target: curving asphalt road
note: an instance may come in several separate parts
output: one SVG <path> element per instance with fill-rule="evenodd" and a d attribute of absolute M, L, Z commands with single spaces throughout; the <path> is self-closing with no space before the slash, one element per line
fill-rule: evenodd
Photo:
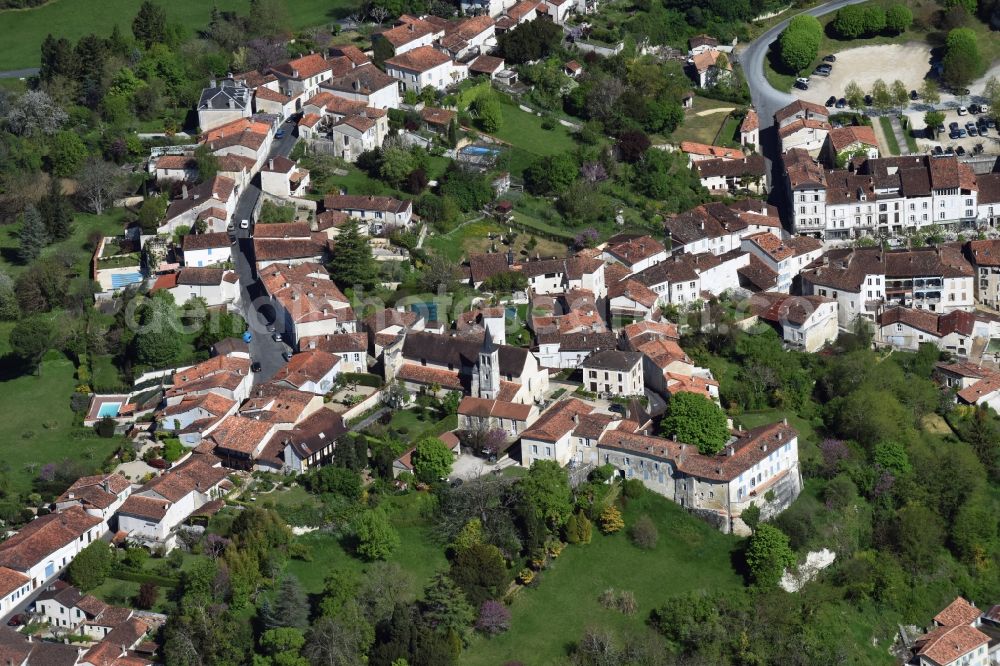
<path fill-rule="evenodd" d="M 791 94 L 777 90 L 770 85 L 764 74 L 764 64 L 770 47 L 794 16 L 803 13 L 818 17 L 835 11 L 847 5 L 858 4 L 867 0 L 833 0 L 801 12 L 797 12 L 774 26 L 748 45 L 736 56 L 743 69 L 751 94 L 752 103 L 759 116 L 760 128 L 760 150 L 766 160 L 770 174 L 771 193 L 770 202 L 776 205 L 784 218 L 786 212 L 790 210 L 785 204 L 786 195 L 785 188 L 778 185 L 783 181 L 780 159 L 780 142 L 773 124 L 774 113 L 796 99 Z"/>

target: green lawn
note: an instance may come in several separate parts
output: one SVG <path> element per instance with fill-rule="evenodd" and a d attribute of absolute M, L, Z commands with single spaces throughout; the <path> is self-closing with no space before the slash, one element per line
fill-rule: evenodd
<path fill-rule="evenodd" d="M 502 166 L 518 177 L 538 157 L 572 151 L 576 145 L 568 128 L 557 123 L 553 129 L 547 130 L 541 126 L 542 118 L 526 112 L 511 103 L 503 103 L 502 107 L 503 119 L 500 129 L 491 135 L 510 144 L 512 148 L 500 159 L 508 162 Z"/>
<path fill-rule="evenodd" d="M 69 238 L 44 248 L 42 256 L 51 256 L 67 252 L 73 254 L 75 270 L 81 274 L 89 274 L 92 251 L 85 247 L 88 235 L 96 229 L 106 236 L 119 235 L 123 232 L 124 209 L 115 209 L 99 216 L 85 213 L 77 213 Z M 0 226 L 0 270 L 15 276 L 24 269 L 24 265 L 17 258 L 19 224 Z"/>
<path fill-rule="evenodd" d="M 430 521 L 424 514 L 425 505 L 432 501 L 430 495 L 413 493 L 383 500 L 381 507 L 386 509 L 401 538 L 401 546 L 388 560 L 397 563 L 412 577 L 406 596 L 411 599 L 417 598 L 435 571 L 448 567 L 443 546 L 432 539 Z M 359 573 L 366 567 L 366 563 L 347 550 L 335 536 L 327 533 L 315 532 L 298 537 L 299 541 L 312 548 L 312 562 L 294 559 L 289 561 L 286 570 L 298 578 L 307 592 L 314 593 L 321 591 L 325 577 L 331 570 L 344 569 Z"/>
<path fill-rule="evenodd" d="M 457 262 L 471 254 L 489 252 L 495 244 L 498 251 L 506 251 L 507 247 L 489 239 L 490 234 L 498 234 L 507 230 L 494 222 L 485 219 L 466 223 L 446 234 L 435 234 L 428 237 L 425 242 L 426 248 Z M 534 251 L 543 256 L 564 256 L 566 249 L 564 244 L 535 236 L 536 244 Z M 514 253 L 520 257 L 526 251 L 526 247 L 532 236 L 528 233 L 520 233 L 513 244 Z M 520 220 L 524 214 L 517 211 L 516 215 Z M 556 230 L 562 233 L 566 230 Z"/>
<path fill-rule="evenodd" d="M 671 142 L 690 141 L 712 145 L 718 134 L 722 140 L 721 145 L 730 145 L 732 137 L 735 132 L 735 124 L 732 132 L 728 136 L 728 143 L 726 135 L 720 133 L 720 129 L 730 118 L 729 114 L 722 112 L 713 113 L 699 116 L 698 113 L 715 109 L 725 108 L 729 109 L 734 108 L 735 104 L 696 96 L 691 109 L 686 110 L 682 125 L 675 130 L 670 137 Z"/>
<path fill-rule="evenodd" d="M 659 542 L 655 550 L 647 551 L 633 546 L 624 532 L 611 536 L 602 536 L 596 531 L 592 544 L 581 546 L 568 546 L 550 568 L 543 572 L 538 588 L 522 590 L 513 602 L 511 631 L 491 639 L 477 639 L 462 656 L 462 664 L 469 666 L 495 666 L 512 659 L 534 666 L 566 664 L 567 647 L 579 639 L 588 625 L 636 633 L 649 631 L 646 624 L 650 611 L 670 596 L 692 590 L 735 590 L 744 584 L 729 562 L 739 540 L 714 530 L 665 498 L 647 492 L 640 500 L 630 503 L 625 512 L 626 524 L 630 524 L 641 514 L 651 515 L 659 530 Z M 599 595 L 609 587 L 633 592 L 639 604 L 639 611 L 631 618 L 603 608 L 598 601 Z"/>
<path fill-rule="evenodd" d="M 880 116 L 878 120 L 887 144 L 888 151 L 893 155 L 900 155 L 900 147 L 893 128 L 892 123 L 890 118 L 886 116 Z"/>
<path fill-rule="evenodd" d="M 83 460 L 96 469 L 117 447 L 118 439 L 103 439 L 73 424 L 74 416 L 69 405 L 69 397 L 75 385 L 73 362 L 60 355 L 58 360 L 43 360 L 39 374 L 19 377 L 0 382 L 0 414 L 4 414 L 4 435 L 0 440 L 0 458 L 9 466 L 11 490 L 15 492 L 29 491 L 41 465 L 69 458 Z M 33 470 L 28 464 L 36 465 Z"/>
<path fill-rule="evenodd" d="M 0 40 L 0 70 L 38 67 L 40 46 L 47 33 L 74 40 L 90 33 L 108 37 L 116 23 L 128 35 L 131 23 L 141 4 L 141 0 L 50 0 L 44 6 L 22 10 L 6 10 L 0 13 L 0 23 L 3 27 L 4 40 Z M 162 4 L 166 10 L 169 22 L 182 25 L 191 34 L 207 26 L 213 5 L 222 11 L 235 11 L 245 15 L 250 5 L 249 0 L 216 0 L 210 3 L 199 0 L 174 0 Z M 289 25 L 295 29 L 324 24 L 349 13 L 359 4 L 351 0 L 296 0 L 287 4 Z"/>

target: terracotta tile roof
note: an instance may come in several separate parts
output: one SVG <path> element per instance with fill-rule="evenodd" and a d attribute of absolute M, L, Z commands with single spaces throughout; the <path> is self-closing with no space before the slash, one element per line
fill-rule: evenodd
<path fill-rule="evenodd" d="M 424 107 L 420 112 L 420 116 L 426 123 L 434 125 L 447 127 L 457 116 L 456 112 L 451 110 L 432 107 Z"/>
<path fill-rule="evenodd" d="M 608 247 L 606 252 L 626 265 L 631 265 L 650 258 L 658 254 L 666 252 L 663 244 L 650 236 L 641 236 L 625 242 Z"/>
<path fill-rule="evenodd" d="M 256 99 L 259 99 L 283 104 L 288 102 L 292 99 L 291 96 L 265 87 L 258 87 L 255 91 L 255 95 Z"/>
<path fill-rule="evenodd" d="M 56 499 L 57 503 L 75 501 L 87 506 L 103 509 L 107 508 L 117 501 L 119 495 L 131 486 L 131 482 L 119 473 L 81 477 Z"/>
<path fill-rule="evenodd" d="M 340 362 L 340 357 L 329 352 L 318 350 L 310 350 L 294 354 L 288 363 L 281 368 L 274 376 L 272 381 L 282 381 L 298 388 L 309 382 L 317 383 L 331 372 Z"/>
<path fill-rule="evenodd" d="M 423 46 L 405 52 L 386 60 L 384 65 L 418 73 L 422 73 L 451 61 L 451 57 L 445 54 L 431 46 Z"/>
<path fill-rule="evenodd" d="M 388 87 L 398 85 L 398 81 L 373 65 L 369 65 L 355 68 L 321 85 L 322 88 L 344 92 L 357 93 L 369 95 Z"/>
<path fill-rule="evenodd" d="M 648 287 L 637 280 L 632 279 L 628 279 L 611 286 L 608 290 L 608 297 L 611 299 L 622 297 L 632 300 L 648 308 L 654 307 L 658 299 L 658 295 Z"/>
<path fill-rule="evenodd" d="M 792 296 L 785 294 L 764 292 L 751 295 L 750 303 L 750 311 L 765 320 L 784 324 L 786 322 L 799 326 L 805 323 L 818 307 L 824 304 L 836 302 L 832 299 L 819 296 Z"/>
<path fill-rule="evenodd" d="M 77 539 L 88 531 L 102 522 L 100 518 L 89 515 L 77 504 L 61 512 L 35 518 L 19 530 L 16 534 L 0 544 L 0 566 L 25 572 L 59 549 Z"/>
<path fill-rule="evenodd" d="M 404 212 L 412 207 L 412 203 L 407 200 L 401 200 L 386 196 L 360 195 L 326 195 L 323 201 L 325 210 L 337 210 L 349 213 L 353 211 L 370 211 L 391 213 L 396 214 Z"/>
<path fill-rule="evenodd" d="M 784 120 L 799 114 L 814 114 L 826 119 L 829 117 L 829 112 L 824 106 L 803 100 L 797 99 L 775 113 L 775 121 L 779 123 Z"/>
<path fill-rule="evenodd" d="M 968 625 L 947 627 L 939 627 L 916 639 L 915 645 L 917 655 L 924 657 L 941 666 L 950 664 L 980 647 L 989 643 L 990 639 L 986 634 Z"/>
<path fill-rule="evenodd" d="M 353 128 L 363 133 L 375 127 L 376 121 L 372 118 L 360 115 L 352 115 L 345 118 L 338 123 L 338 125 L 345 125 Z"/>
<path fill-rule="evenodd" d="M 305 113 L 298 122 L 298 126 L 303 127 L 313 127 L 323 119 L 320 115 L 313 113 Z"/>
<path fill-rule="evenodd" d="M 174 200 L 169 204 L 165 219 L 170 220 L 186 212 L 213 200 L 224 202 L 228 202 L 234 192 L 236 185 L 235 180 L 218 174 L 213 180 L 204 182 L 189 191 L 187 198 Z"/>
<path fill-rule="evenodd" d="M 614 350 L 601 350 L 590 355 L 578 366 L 585 369 L 612 370 L 622 372 L 628 371 L 637 365 L 641 365 L 642 359 L 642 354 L 633 352 Z"/>
<path fill-rule="evenodd" d="M 848 148 L 856 143 L 859 143 L 870 146 L 878 147 L 878 142 L 874 130 L 871 126 L 862 125 L 860 126 L 848 126 L 837 128 L 830 128 L 828 135 L 828 139 L 836 152 L 840 152 Z"/>
<path fill-rule="evenodd" d="M 296 322 L 328 320 L 335 321 L 354 320 L 355 316 L 347 299 L 335 284 L 321 265 L 314 263 L 308 263 L 292 266 L 274 263 L 260 270 L 259 276 L 267 292 L 281 303 L 287 312 L 293 313 L 293 317 Z"/>
<path fill-rule="evenodd" d="M 629 340 L 652 336 L 656 338 L 661 338 L 679 340 L 680 338 L 679 330 L 675 324 L 668 322 L 660 322 L 642 321 L 627 325 L 624 329 L 624 336 Z"/>
<path fill-rule="evenodd" d="M 301 80 L 316 76 L 331 70 L 332 67 L 330 62 L 320 54 L 310 54 L 290 61 L 284 64 L 272 68 L 272 71 L 283 77 L 297 80 Z"/>
<path fill-rule="evenodd" d="M 488 74 L 492 74 L 504 68 L 505 64 L 505 60 L 499 57 L 488 55 L 480 55 L 468 65 L 470 72 L 475 72 Z"/>
<path fill-rule="evenodd" d="M 966 252 L 973 263 L 977 266 L 1000 267 L 1000 240 L 977 240 L 966 243 Z"/>
<path fill-rule="evenodd" d="M 232 390 L 238 387 L 250 373 L 250 359 L 228 356 L 217 356 L 175 373 L 172 378 L 173 386 L 166 391 L 167 397 L 183 395 L 188 393 L 209 391 L 213 388 L 222 388 Z"/>
<path fill-rule="evenodd" d="M 395 309 L 387 308 L 375 312 L 362 320 L 364 329 L 371 332 L 379 332 L 391 327 L 398 326 L 404 328 L 408 328 L 412 327 L 418 323 L 421 317 L 416 312 L 410 311 L 400 311 Z"/>
<path fill-rule="evenodd" d="M 16 590 L 30 583 L 30 579 L 26 575 L 3 566 L 0 566 L 0 598 L 6 598 Z M 3 647 L 0 647 L 1 652 Z"/>
<path fill-rule="evenodd" d="M 463 388 L 458 370 L 451 371 L 443 369 L 422 366 L 411 363 L 405 363 L 396 371 L 396 377 L 403 380 L 426 385 L 437 384 L 443 388 L 459 390 Z"/>
<path fill-rule="evenodd" d="M 724 159 L 743 159 L 746 155 L 740 150 L 689 141 L 682 141 L 680 144 L 681 151 L 685 153 L 717 158 Z"/>
<path fill-rule="evenodd" d="M 532 11 L 537 9 L 540 3 L 534 0 L 521 0 L 506 10 L 506 15 L 515 21 L 518 22 Z"/>
<path fill-rule="evenodd" d="M 675 340 L 667 338 L 657 338 L 640 342 L 634 349 L 648 358 L 656 366 L 663 371 L 671 365 L 678 362 L 690 365 L 690 359 Z"/>
<path fill-rule="evenodd" d="M 982 612 L 963 597 L 959 596 L 933 618 L 936 623 L 942 626 L 950 626 L 971 625 L 981 616 Z"/>
<path fill-rule="evenodd" d="M 583 331 L 581 332 L 568 333 L 554 332 L 537 334 L 537 340 L 539 344 L 558 344 L 560 351 L 594 351 L 604 349 L 614 349 L 618 343 L 615 333 L 608 331 L 597 332 Z"/>
<path fill-rule="evenodd" d="M 600 439 L 599 447 L 640 454 L 644 457 L 662 460 L 673 464 L 685 474 L 715 481 L 731 481 L 746 471 L 797 436 L 795 429 L 779 422 L 746 431 L 735 432 L 724 450 L 718 455 L 702 455 L 695 446 L 676 441 L 618 430 L 608 430 Z"/>
<path fill-rule="evenodd" d="M 759 117 L 754 109 L 749 108 L 740 126 L 740 132 L 750 132 L 759 129 Z"/>
<path fill-rule="evenodd" d="M 686 375 L 679 373 L 669 372 L 665 372 L 666 386 L 667 392 L 671 395 L 675 395 L 682 392 L 696 393 L 710 399 L 714 399 L 713 393 L 709 389 L 710 385 L 718 388 L 719 384 L 717 381 L 693 375 Z"/>
<path fill-rule="evenodd" d="M 256 386 L 251 397 L 240 407 L 239 416 L 255 419 L 272 424 L 282 424 L 293 425 L 299 422 L 309 409 L 315 409 L 316 405 L 322 401 L 318 395 L 312 393 L 289 388 L 275 379 L 267 383 Z"/>
<path fill-rule="evenodd" d="M 185 461 L 151 480 L 130 496 L 129 500 L 138 496 L 155 497 L 154 493 L 170 502 L 175 502 L 179 501 L 193 491 L 204 493 L 223 482 L 228 475 L 228 471 L 220 466 L 216 466 L 213 461 L 197 456 Z"/>
<path fill-rule="evenodd" d="M 808 129 L 829 131 L 832 127 L 829 123 L 824 120 L 818 120 L 809 118 L 798 119 L 790 123 L 779 128 L 778 132 L 779 138 L 785 138 L 803 129 Z"/>
<path fill-rule="evenodd" d="M 412 363 L 420 363 L 424 361 L 430 364 L 446 367 L 450 366 L 458 370 L 463 368 L 470 369 L 478 366 L 479 355 L 484 339 L 480 336 L 456 336 L 422 332 L 410 332 L 405 339 L 402 351 L 403 358 Z M 508 345 L 498 345 L 499 371 L 501 375 L 507 375 L 520 378 L 531 352 L 525 349 Z"/>
<path fill-rule="evenodd" d="M 996 374 L 994 370 L 969 362 L 938 362 L 935 367 L 939 370 L 954 374 L 963 377 L 981 379 Z"/>
<path fill-rule="evenodd" d="M 750 242 L 761 250 L 776 263 L 792 257 L 799 256 L 823 249 L 822 241 L 811 237 L 803 236 L 796 236 L 783 240 L 768 232 L 762 232 L 745 237 L 745 240 Z"/>
<path fill-rule="evenodd" d="M 165 289 L 171 289 L 177 286 L 177 273 L 168 273 L 157 276 L 157 277 L 149 292 L 154 292 Z"/>
<path fill-rule="evenodd" d="M 530 417 L 532 406 L 504 401 L 479 398 L 471 396 L 466 396 L 461 401 L 458 410 L 459 415 L 483 418 L 493 417 L 524 422 Z"/>
<path fill-rule="evenodd" d="M 977 201 L 979 205 L 1000 203 L 1000 172 L 993 172 L 986 174 L 980 174 L 976 176 L 978 188 L 978 194 Z"/>
<path fill-rule="evenodd" d="M 193 170 L 197 168 L 197 162 L 193 156 L 189 155 L 164 155 L 156 160 L 156 168 L 164 170 Z"/>
<path fill-rule="evenodd" d="M 958 392 L 957 396 L 963 403 L 972 405 L 979 404 L 980 400 L 987 399 L 998 391 L 1000 391 L 1000 375 L 993 374 L 985 377 L 974 384 Z"/>
<path fill-rule="evenodd" d="M 759 291 L 766 291 L 776 286 L 778 277 L 777 272 L 770 268 L 765 262 L 755 255 L 751 253 L 748 265 L 737 269 L 737 274 L 747 282 L 749 286 Z"/>
<path fill-rule="evenodd" d="M 700 73 L 717 66 L 718 59 L 722 53 L 714 49 L 711 49 L 695 55 L 692 60 L 694 68 Z M 732 71 L 732 66 L 727 55 L 724 69 Z"/>
<path fill-rule="evenodd" d="M 269 83 L 277 82 L 277 77 L 270 73 L 263 73 L 257 70 L 253 70 L 246 72 L 233 75 L 233 79 L 239 81 L 243 81 L 246 86 L 250 88 L 257 88 L 265 85 Z"/>
<path fill-rule="evenodd" d="M 222 248 L 231 246 L 228 234 L 224 232 L 214 232 L 198 234 L 194 233 L 185 235 L 182 240 L 182 247 L 184 251 L 192 251 L 197 250 Z"/>
<path fill-rule="evenodd" d="M 207 286 L 220 285 L 222 282 L 226 273 L 231 271 L 222 268 L 204 267 L 187 267 L 179 270 L 177 274 L 177 285 Z"/>
<path fill-rule="evenodd" d="M 237 414 L 226 419 L 209 437 L 216 445 L 216 449 L 234 452 L 249 456 L 253 456 L 256 451 L 261 448 L 269 436 L 274 424 L 268 421 L 245 417 Z"/>
<path fill-rule="evenodd" d="M 592 413 L 596 409 L 591 405 L 575 398 L 570 398 L 558 401 L 550 407 L 534 422 L 532 426 L 522 433 L 522 439 L 529 439 L 550 442 L 555 442 L 574 431 L 581 417 Z"/>
<path fill-rule="evenodd" d="M 443 31 L 442 29 L 427 22 L 427 21 L 419 19 L 413 19 L 377 34 L 385 39 L 397 49 L 400 47 L 417 40 Z"/>
<path fill-rule="evenodd" d="M 368 56 L 356 46 L 350 45 L 335 46 L 330 48 L 330 55 L 336 57 L 342 57 L 346 58 L 356 65 L 362 65 L 371 62 Z"/>
<path fill-rule="evenodd" d="M 354 352 L 365 353 L 368 347 L 368 337 L 363 331 L 354 333 L 330 334 L 302 337 L 299 341 L 299 348 L 303 350 L 320 350 L 334 354 Z"/>
<path fill-rule="evenodd" d="M 718 39 L 705 34 L 701 34 L 693 37 L 689 38 L 689 48 L 692 49 L 703 46 L 715 47 L 719 45 Z"/>
<path fill-rule="evenodd" d="M 270 132 L 272 128 L 268 124 L 252 118 L 241 118 L 204 132 L 201 139 L 203 143 L 218 141 L 233 136 L 238 136 L 245 133 L 267 136 Z"/>
<path fill-rule="evenodd" d="M 809 188 L 822 187 L 826 185 L 826 170 L 802 148 L 792 148 L 783 154 L 782 159 L 790 186 L 793 190 L 805 187 Z"/>
<path fill-rule="evenodd" d="M 931 276 L 948 278 L 973 277 L 976 272 L 957 246 L 947 245 L 907 250 L 886 251 L 876 248 L 830 251 L 802 273 L 809 282 L 843 290 L 858 291 L 868 275 L 885 275 L 887 279 Z"/>
<path fill-rule="evenodd" d="M 312 233 L 309 224 L 305 222 L 291 222 L 287 223 L 279 223 L 263 224 L 259 223 L 255 225 L 254 234 L 254 238 L 281 239 L 312 239 Z"/>

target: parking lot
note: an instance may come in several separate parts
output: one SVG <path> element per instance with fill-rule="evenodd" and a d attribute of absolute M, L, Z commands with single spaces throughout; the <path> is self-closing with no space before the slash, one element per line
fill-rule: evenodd
<path fill-rule="evenodd" d="M 950 136 L 952 124 L 957 123 L 959 128 L 966 129 L 967 123 L 971 122 L 975 123 L 987 117 L 983 114 L 966 113 L 960 116 L 956 108 L 941 108 L 945 115 L 944 126 L 944 132 L 936 132 L 934 137 L 929 137 L 919 130 L 924 127 L 924 110 L 910 109 L 905 114 L 913 127 L 917 128 L 916 140 L 919 152 L 935 151 L 939 147 L 945 152 L 949 147 L 954 151 L 960 153 L 975 154 L 977 145 L 982 145 L 982 152 L 989 154 L 995 154 L 1000 153 L 1000 136 L 995 126 L 987 128 L 985 136 L 969 136 L 954 139 Z"/>

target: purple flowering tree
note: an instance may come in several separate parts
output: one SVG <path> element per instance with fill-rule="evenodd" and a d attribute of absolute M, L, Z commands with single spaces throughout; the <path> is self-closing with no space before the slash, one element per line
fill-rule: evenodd
<path fill-rule="evenodd" d="M 511 616 L 510 612 L 505 605 L 501 602 L 493 600 L 485 600 L 481 606 L 479 612 L 479 616 L 476 625 L 477 630 L 488 635 L 495 635 L 507 631 L 510 626 Z"/>

